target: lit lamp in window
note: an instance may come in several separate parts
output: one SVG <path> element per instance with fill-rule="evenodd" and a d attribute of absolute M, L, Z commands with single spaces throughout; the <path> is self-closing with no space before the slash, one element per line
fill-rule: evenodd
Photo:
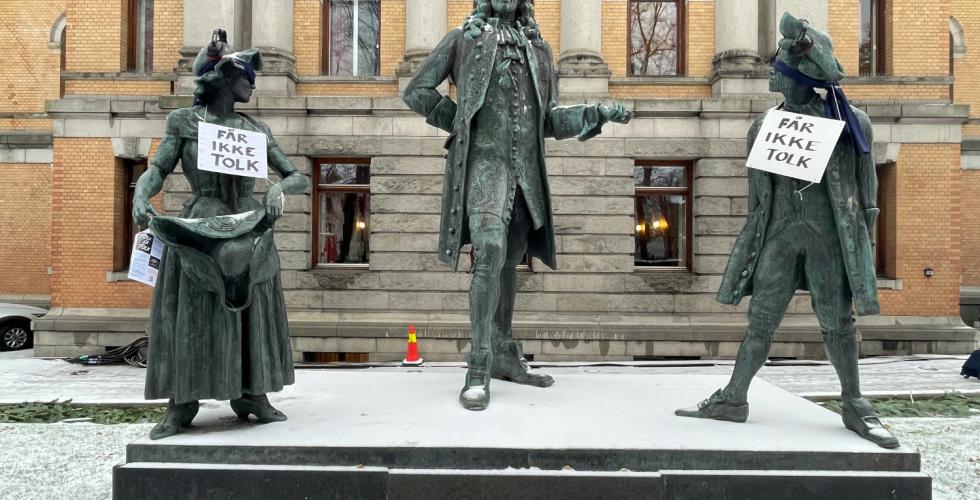
<path fill-rule="evenodd" d="M 645 225 L 644 223 L 640 223 L 635 226 L 635 232 L 638 234 L 643 234 L 645 229 Z"/>
<path fill-rule="evenodd" d="M 363 231 L 366 227 L 366 223 L 363 221 L 357 221 L 356 224 L 357 229 L 361 231 Z"/>
<path fill-rule="evenodd" d="M 664 232 L 666 233 L 668 229 L 668 223 L 665 217 L 662 215 L 658 220 L 654 222 L 652 226 L 655 230 Z"/>

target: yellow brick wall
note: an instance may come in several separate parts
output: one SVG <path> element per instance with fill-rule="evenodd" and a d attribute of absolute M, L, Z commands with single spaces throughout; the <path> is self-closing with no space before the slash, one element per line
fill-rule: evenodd
<path fill-rule="evenodd" d="M 948 20 L 950 13 L 950 0 L 890 0 L 886 5 L 886 22 L 890 22 L 886 65 L 891 75 L 899 76 L 912 75 L 924 75 L 945 76 L 949 74 L 949 57 Z"/>
<path fill-rule="evenodd" d="M 405 0 L 382 0 L 381 5 L 381 23 L 380 76 L 394 76 L 398 64 L 402 61 L 405 49 Z"/>
<path fill-rule="evenodd" d="M 58 52 L 47 47 L 50 32 L 56 21 L 65 10 L 65 0 L 47 0 L 31 2 L 0 1 L 0 52 L 7 54 L 7 64 L 0 65 L 0 113 L 44 113 L 44 100 L 58 98 L 60 57 Z M 44 129 L 50 126 L 49 120 L 0 119 L 0 129 Z"/>
<path fill-rule="evenodd" d="M 635 99 L 652 98 L 656 99 L 669 98 L 706 98 L 711 97 L 711 85 L 625 85 L 612 82 L 609 86 L 610 97 L 617 99 Z"/>
<path fill-rule="evenodd" d="M 296 71 L 299 76 L 320 75 L 321 46 L 321 34 L 320 30 L 322 10 L 322 0 L 294 0 L 294 54 L 296 58 Z"/>
<path fill-rule="evenodd" d="M 604 0 L 602 7 L 602 48 L 603 56 L 614 77 L 622 77 L 627 76 L 628 66 L 628 26 L 627 17 L 628 13 L 626 0 Z"/>
<path fill-rule="evenodd" d="M 90 0 L 67 0 L 68 25 L 67 36 L 67 71 L 78 72 L 120 72 L 125 63 L 125 32 L 126 26 L 123 0 L 94 1 Z"/>
<path fill-rule="evenodd" d="M 912 100 L 949 100 L 949 85 L 917 85 L 883 84 L 881 85 L 844 85 L 848 98 L 856 100 L 885 101 L 891 101 L 907 99 Z"/>
<path fill-rule="evenodd" d="M 447 0 L 447 23 L 446 32 L 450 31 L 455 28 L 461 26 L 465 17 L 471 14 L 473 9 L 473 5 L 472 0 Z"/>
<path fill-rule="evenodd" d="M 968 286 L 980 286 L 980 230 L 974 222 L 963 226 L 962 241 L 962 284 Z M 961 172 L 962 213 L 966 214 L 967 220 L 973 220 L 976 214 L 980 214 L 980 197 L 974 194 L 980 192 L 980 171 L 969 170 Z"/>
<path fill-rule="evenodd" d="M 959 293 L 961 270 L 961 215 L 967 207 L 961 206 L 961 181 L 959 144 L 903 144 L 896 168 L 896 198 L 893 202 L 896 224 L 894 237 L 897 242 L 895 254 L 895 277 L 903 281 L 903 290 L 881 292 L 882 315 L 955 316 L 959 314 Z M 932 268 L 936 274 L 931 278 L 924 277 L 924 268 Z"/>
<path fill-rule="evenodd" d="M 833 39 L 835 55 L 842 65 L 847 75 L 855 76 L 859 75 L 860 21 L 860 13 L 859 2 L 852 0 L 828 0 L 828 32 Z"/>
<path fill-rule="evenodd" d="M 65 95 L 129 95 L 150 96 L 171 95 L 171 82 L 166 80 L 66 80 L 65 85 Z"/>
<path fill-rule="evenodd" d="M 0 242 L 0 294 L 30 294 L 47 295 L 51 290 L 48 268 L 50 264 L 51 227 L 51 164 L 0 164 Z"/>
<path fill-rule="evenodd" d="M 360 83 L 338 82 L 317 82 L 315 83 L 301 83 L 297 85 L 297 94 L 303 96 L 311 95 L 330 96 L 380 96 L 393 97 L 399 95 L 397 83 Z"/>
<path fill-rule="evenodd" d="M 561 46 L 560 42 L 561 36 L 561 10 L 560 1 L 556 0 L 537 0 L 535 3 L 535 19 L 539 26 L 542 36 L 548 43 L 551 46 L 556 62 L 561 52 Z"/>
<path fill-rule="evenodd" d="M 154 0 L 153 37 L 153 73 L 172 73 L 180 57 L 179 50 L 183 45 L 183 0 Z"/>
<path fill-rule="evenodd" d="M 54 162 L 52 176 L 53 200 L 51 221 L 52 307 L 148 307 L 152 288 L 135 282 L 107 282 L 106 273 L 113 270 L 114 233 L 116 225 L 129 222 L 123 218 L 121 206 L 122 198 L 113 189 L 122 173 L 115 159 L 110 138 L 56 138 L 54 142 Z"/>
<path fill-rule="evenodd" d="M 687 2 L 687 21 L 686 25 L 687 39 L 686 53 L 687 57 L 687 76 L 696 77 L 705 77 L 711 74 L 713 60 L 715 49 L 715 5 L 713 1 Z"/>

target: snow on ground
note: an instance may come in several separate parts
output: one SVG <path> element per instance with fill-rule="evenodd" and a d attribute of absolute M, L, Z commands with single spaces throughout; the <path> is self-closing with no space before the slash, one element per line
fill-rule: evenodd
<path fill-rule="evenodd" d="M 84 423 L 68 424 L 0 424 L 0 486 L 0 500 L 103 500 L 111 498 L 112 467 L 125 459 L 125 445 L 132 440 L 146 435 L 152 426 L 148 424 L 130 425 L 103 425 Z"/>
<path fill-rule="evenodd" d="M 904 446 L 918 450 L 921 455 L 923 471 L 931 475 L 933 479 L 934 500 L 980 500 L 980 418 L 959 419 L 945 418 L 894 418 L 887 421 Z"/>

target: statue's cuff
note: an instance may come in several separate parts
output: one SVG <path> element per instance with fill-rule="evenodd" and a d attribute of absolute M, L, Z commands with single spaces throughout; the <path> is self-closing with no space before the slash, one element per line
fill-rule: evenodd
<path fill-rule="evenodd" d="M 592 106 L 588 106 L 583 110 L 582 119 L 582 129 L 578 136 L 578 141 L 586 141 L 602 133 L 602 123 L 597 104 Z"/>
<path fill-rule="evenodd" d="M 430 125 L 434 126 L 448 132 L 452 132 L 453 126 L 457 110 L 457 106 L 455 102 L 447 96 L 443 96 L 439 102 L 426 117 L 426 122 Z"/>
<path fill-rule="evenodd" d="M 870 208 L 864 210 L 864 217 L 866 225 L 869 231 L 872 230 L 880 212 L 880 209 L 876 208 Z"/>

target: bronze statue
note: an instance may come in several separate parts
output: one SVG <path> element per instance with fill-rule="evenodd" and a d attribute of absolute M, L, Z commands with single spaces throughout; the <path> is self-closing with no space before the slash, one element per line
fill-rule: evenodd
<path fill-rule="evenodd" d="M 261 69 L 262 58 L 257 48 L 231 54 L 217 31 L 214 41 L 198 55 L 194 68 L 198 75 L 194 106 L 173 111 L 167 118 L 165 135 L 146 173 L 139 178 L 135 191 L 133 217 L 138 225 L 147 225 L 166 243 L 151 308 L 146 399 L 169 399 L 166 415 L 150 432 L 152 440 L 168 436 L 191 424 L 201 399 L 231 400 L 232 411 L 244 420 L 254 414 L 260 423 L 286 420 L 286 416 L 271 405 L 266 395 L 295 382 L 286 313 L 273 234 L 274 222 L 283 214 L 283 193 L 301 194 L 308 184 L 277 146 L 267 125 L 234 110 L 235 102 L 249 102 L 254 87 L 255 71 Z M 267 139 L 268 165 L 281 176 L 281 181 L 270 185 L 262 202 L 253 198 L 256 179 L 198 169 L 198 125 L 203 122 L 263 133 Z M 180 162 L 193 194 L 178 218 L 159 216 L 148 200 L 162 189 L 164 179 Z"/>
<path fill-rule="evenodd" d="M 552 377 L 530 371 L 519 342 L 512 338 L 512 321 L 516 290 L 516 267 L 526 255 L 540 259 L 547 267 L 556 268 L 555 242 L 544 154 L 545 137 L 589 139 L 599 134 L 607 121 L 625 123 L 630 119 L 622 104 L 558 106 L 557 78 L 551 49 L 541 36 L 533 16 L 533 3 L 528 0 L 480 0 L 462 27 L 449 32 L 425 60 L 404 93 L 404 100 L 412 110 L 426 117 L 428 123 L 450 133 L 443 191 L 439 252 L 440 259 L 456 269 L 461 246 L 472 242 L 475 256 L 470 294 L 472 350 L 467 356 L 468 370 L 459 400 L 466 409 L 481 410 L 489 405 L 491 377 L 545 388 L 553 383 Z M 457 87 L 460 105 L 435 89 L 450 76 Z"/>
<path fill-rule="evenodd" d="M 814 184 L 749 168 L 749 213 L 745 226 L 738 236 L 718 294 L 719 303 L 736 304 L 745 296 L 752 295 L 748 315 L 748 332 L 739 350 L 730 383 L 693 408 L 677 410 L 676 415 L 744 422 L 748 414 L 747 392 L 751 380 L 766 361 L 775 331 L 797 289 L 809 290 L 830 361 L 836 369 L 842 387 L 843 421 L 847 428 L 884 448 L 898 447 L 898 440 L 883 426 L 869 402 L 861 396 L 858 367 L 859 348 L 852 315 L 852 306 L 860 316 L 879 313 L 876 279 L 870 236 L 879 210 L 876 206 L 877 182 L 874 159 L 869 146 L 872 142 L 872 125 L 866 113 L 849 105 L 838 83 L 845 76 L 834 55 L 831 37 L 787 13 L 780 22 L 781 41 L 771 69 L 770 90 L 784 95 L 783 109 L 794 113 L 845 120 L 846 125 L 820 183 Z M 766 114 L 756 119 L 747 137 L 751 149 Z M 813 90 L 820 87 L 828 91 L 826 100 Z"/>

